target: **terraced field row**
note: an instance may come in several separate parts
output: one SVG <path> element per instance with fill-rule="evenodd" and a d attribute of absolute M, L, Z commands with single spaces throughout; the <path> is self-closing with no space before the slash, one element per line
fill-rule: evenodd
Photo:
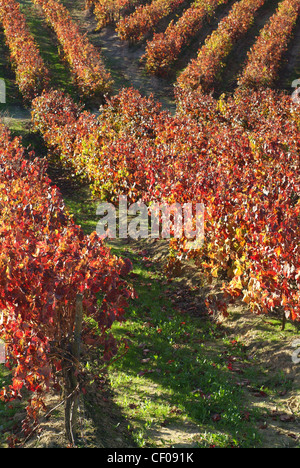
<path fill-rule="evenodd" d="M 220 80 L 227 65 L 227 59 L 237 46 L 241 46 L 245 37 L 267 11 L 271 12 L 265 23 L 258 28 L 257 35 L 253 37 L 250 46 L 246 40 L 247 59 L 240 63 L 239 74 L 239 84 L 244 87 L 273 86 L 278 78 L 278 73 L 284 65 L 285 54 L 293 42 L 293 34 L 299 18 L 299 0 L 283 0 L 279 2 L 271 2 L 267 0 L 240 0 L 232 2 L 225 0 L 203 0 L 187 1 L 155 0 L 147 2 L 112 0 L 105 4 L 100 0 L 91 0 L 95 5 L 95 13 L 99 20 L 99 29 L 110 22 L 115 24 L 116 31 L 120 39 L 131 43 L 140 43 L 141 47 L 145 47 L 145 53 L 141 60 L 149 74 L 172 77 L 175 71 L 178 77 L 178 84 L 187 89 L 195 89 L 199 87 L 205 91 L 210 92 Z M 190 56 L 190 61 L 182 68 L 181 60 L 185 55 Z M 217 20 L 216 28 L 209 32 L 210 25 Z M 231 10 L 226 12 L 228 2 Z M 106 22 L 102 20 L 106 15 Z"/>
<path fill-rule="evenodd" d="M 76 85 L 79 95 L 88 98 L 96 96 L 102 96 L 110 91 L 112 82 L 110 73 L 106 70 L 99 52 L 79 30 L 78 26 L 72 19 L 67 9 L 59 2 L 52 0 L 34 0 L 39 10 L 41 22 L 43 16 L 54 32 L 53 46 L 57 42 L 59 52 L 70 71 L 72 81 Z M 0 24 L 2 25 L 6 44 L 9 48 L 11 64 L 16 74 L 16 82 L 24 98 L 28 102 L 48 88 L 50 83 L 49 70 L 40 53 L 37 37 L 32 33 L 28 24 L 26 15 L 22 11 L 23 3 L 19 4 L 16 0 L 0 0 Z M 48 35 L 47 24 L 43 34 Z"/>
<path fill-rule="evenodd" d="M 99 0 L 89 0 L 88 4 L 94 3 L 94 12 L 101 27 L 114 22 L 121 46 L 130 37 L 130 42 L 143 39 L 139 44 L 140 63 L 136 65 L 141 71 L 144 66 L 149 75 L 161 76 L 185 89 L 201 89 L 207 93 L 215 89 L 226 89 L 228 78 L 235 86 L 252 87 L 268 87 L 276 85 L 280 72 L 284 70 L 287 51 L 297 47 L 293 39 L 299 17 L 300 0 L 283 0 L 275 3 L 268 0 L 245 0 L 233 1 L 227 0 L 165 1 L 157 0 L 147 3 L 136 0 L 112 0 L 106 3 Z M 108 58 L 102 53 L 101 40 L 94 45 L 94 37 L 89 34 L 88 39 L 69 12 L 70 3 L 51 0 L 21 0 L 20 4 L 14 0 L 0 0 L 2 14 L 0 18 L 17 84 L 25 100 L 29 100 L 47 88 L 53 76 L 51 66 L 59 67 L 61 78 L 66 74 L 67 89 L 72 86 L 79 91 L 79 95 L 88 99 L 94 96 L 102 96 L 111 92 L 113 83 L 112 74 L 118 75 L 119 69 L 111 73 L 108 48 Z M 36 19 L 34 24 L 26 24 L 29 8 L 35 10 Z M 49 34 L 52 50 L 45 53 L 42 42 Z M 231 77 L 230 60 L 235 57 L 234 70 Z M 45 30 L 44 39 L 39 36 L 41 28 Z M 53 58 L 54 54 L 58 55 L 53 64 L 49 63 Z M 118 82 L 118 88 L 122 87 L 122 77 Z M 129 24 L 134 25 L 129 34 Z M 244 42 L 244 50 L 239 54 Z M 255 28 L 256 36 L 251 35 Z M 223 75 L 227 79 L 222 82 Z M 142 23 L 140 14 L 144 19 Z"/>

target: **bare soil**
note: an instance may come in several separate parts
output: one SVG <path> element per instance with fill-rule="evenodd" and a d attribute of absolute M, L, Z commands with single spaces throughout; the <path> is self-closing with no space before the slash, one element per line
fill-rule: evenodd
<path fill-rule="evenodd" d="M 175 111 L 175 103 L 174 98 L 173 85 L 169 80 L 147 75 L 140 61 L 145 52 L 145 47 L 143 43 L 135 46 L 131 46 L 126 42 L 120 40 L 113 26 L 109 26 L 98 31 L 97 28 L 97 21 L 94 15 L 84 9 L 82 0 L 72 2 L 65 0 L 64 3 L 69 9 L 73 18 L 77 21 L 80 26 L 82 32 L 86 34 L 93 45 L 98 48 L 115 82 L 114 89 L 116 93 L 124 87 L 133 87 L 138 90 L 144 95 L 149 96 L 151 93 L 162 104 L 165 109 Z"/>
<path fill-rule="evenodd" d="M 285 331 L 278 340 L 278 328 L 272 321 L 272 317 L 258 317 L 250 313 L 244 304 L 239 304 L 231 310 L 230 318 L 214 317 L 215 321 L 222 322 L 222 328 L 229 338 L 238 339 L 244 343 L 247 349 L 247 353 L 253 360 L 253 368 L 262 370 L 261 377 L 262 389 L 266 382 L 266 373 L 269 381 L 276 381 L 280 391 L 274 395 L 265 395 L 263 390 L 255 392 L 241 377 L 240 382 L 247 391 L 250 406 L 263 408 L 265 416 L 259 425 L 264 447 L 276 448 L 283 447 L 299 447 L 300 441 L 300 381 L 299 366 L 292 362 L 293 342 L 300 336 Z M 152 92 L 156 99 L 162 102 L 164 107 L 171 111 L 175 109 L 172 81 L 147 76 L 140 62 L 144 49 L 144 43 L 132 47 L 118 39 L 113 27 L 108 27 L 100 31 L 96 31 L 97 24 L 95 18 L 83 9 L 84 0 L 65 0 L 64 4 L 69 7 L 71 13 L 93 44 L 101 50 L 115 81 L 115 91 L 124 86 L 133 86 L 148 96 Z M 80 406 L 80 437 L 79 446 L 90 447 L 134 447 L 135 443 L 128 427 L 130 423 L 124 416 L 110 387 L 108 379 L 104 377 L 101 382 L 91 385 Z M 175 281 L 177 292 L 175 298 L 177 306 L 184 307 L 192 314 L 200 319 L 205 313 L 204 299 L 207 292 L 220 293 L 220 285 L 216 284 L 210 285 L 204 284 L 192 264 L 187 263 Z M 64 431 L 64 414 L 62 401 L 59 396 L 50 395 L 47 402 L 51 414 L 42 421 L 34 436 L 25 444 L 26 448 L 47 447 L 68 447 Z M 171 446 L 190 447 L 194 446 L 201 431 L 200 427 L 184 421 L 179 425 L 164 427 L 158 425 L 151 428 L 151 439 L 157 442 L 157 446 Z M 299 68 L 300 46 L 300 25 L 298 24 L 286 58 L 288 62 L 285 77 L 290 76 Z M 181 58 L 178 64 L 183 67 L 187 59 L 191 58 L 196 52 L 205 35 L 214 28 L 217 22 L 228 10 L 232 1 L 224 11 L 218 11 L 217 16 L 208 24 Z M 224 81 L 231 83 L 253 40 L 249 37 L 246 45 L 240 44 L 229 60 L 233 68 L 224 74 Z M 150 257 L 162 263 L 167 255 L 167 246 L 155 243 L 146 245 Z M 29 112 L 20 107 L 11 108 L 6 118 L 21 121 L 29 121 Z M 274 10 L 274 1 L 272 5 L 258 20 L 255 27 L 259 30 Z M 188 293 L 190 286 L 200 285 L 199 293 L 191 298 Z M 266 338 L 266 329 L 270 330 L 273 326 L 277 339 Z"/>
<path fill-rule="evenodd" d="M 227 319 L 220 315 L 213 317 L 214 321 L 219 324 L 221 334 L 226 334 L 229 340 L 237 340 L 244 344 L 249 360 L 253 362 L 252 368 L 258 382 L 258 389 L 244 379 L 237 362 L 236 368 L 239 384 L 245 388 L 247 405 L 251 409 L 259 408 L 263 415 L 258 424 L 258 428 L 264 448 L 295 448 L 300 446 L 300 364 L 295 364 L 292 359 L 293 343 L 300 336 L 293 331 L 280 332 L 281 323 L 274 322 L 275 316 L 257 316 L 251 313 L 243 303 L 237 304 L 230 309 L 230 315 Z M 116 402 L 117 398 L 110 386 L 108 378 L 104 377 L 100 381 L 87 387 L 88 393 L 81 402 L 80 411 L 80 432 L 79 447 L 94 448 L 128 448 L 136 446 L 129 428 L 131 421 L 126 419 Z M 207 292 L 219 294 L 221 283 L 203 284 L 204 280 L 191 262 L 185 262 L 179 275 L 168 281 L 176 288 L 171 294 L 175 309 L 184 309 L 200 320 L 207 319 L 204 302 Z M 183 416 L 180 422 L 165 426 L 158 422 L 148 429 L 147 436 L 156 447 L 196 447 L 206 429 L 187 420 Z M 59 405 L 49 418 L 40 425 L 40 433 L 26 444 L 26 448 L 39 447 L 48 448 L 69 446 L 64 433 L 63 405 Z M 164 269 L 168 246 L 165 242 L 143 241 L 135 242 L 131 241 L 131 248 L 147 249 L 147 255 Z M 50 410 L 60 404 L 61 400 L 56 396 L 51 396 L 48 401 Z M 223 346 L 220 340 L 207 342 L 208 347 L 213 347 L 220 352 Z M 147 389 L 147 395 L 158 395 L 154 382 L 148 383 L 153 387 Z M 269 383 L 274 388 L 279 388 L 274 394 L 265 393 L 264 388 Z M 191 287 L 195 287 L 204 284 L 191 299 L 188 293 Z"/>

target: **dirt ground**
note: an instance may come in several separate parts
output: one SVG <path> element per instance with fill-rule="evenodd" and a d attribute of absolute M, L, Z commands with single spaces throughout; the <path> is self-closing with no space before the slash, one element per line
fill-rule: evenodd
<path fill-rule="evenodd" d="M 256 317 L 239 304 L 231 310 L 231 315 L 226 320 L 216 316 L 214 319 L 222 322 L 221 326 L 229 338 L 237 338 L 246 345 L 248 356 L 252 357 L 256 367 L 261 367 L 271 380 L 279 379 L 282 390 L 277 396 L 265 398 L 262 392 L 257 394 L 246 381 L 240 380 L 245 389 L 250 406 L 262 408 L 265 416 L 261 422 L 260 429 L 264 447 L 276 448 L 299 447 L 300 441 L 300 372 L 300 365 L 292 362 L 293 343 L 299 335 L 284 333 L 281 340 L 264 339 L 264 326 L 270 326 L 268 317 Z M 79 23 L 83 32 L 87 33 L 89 38 L 94 45 L 101 47 L 107 64 L 115 80 L 116 89 L 126 86 L 133 86 L 148 95 L 152 93 L 169 110 L 174 110 L 173 84 L 169 81 L 146 75 L 139 61 L 143 53 L 143 46 L 130 47 L 119 40 L 113 28 L 108 27 L 99 32 L 95 31 L 97 24 L 95 18 L 82 9 L 83 0 L 64 1 L 69 7 L 72 15 Z M 80 431 L 79 446 L 86 447 L 127 448 L 136 446 L 129 428 L 129 423 L 115 401 L 115 397 L 105 376 L 100 383 L 91 385 L 80 405 Z M 51 414 L 42 421 L 35 434 L 25 445 L 26 448 L 52 448 L 68 446 L 64 430 L 64 408 L 59 396 L 50 395 L 47 402 Z M 151 429 L 151 439 L 157 441 L 157 446 L 193 447 L 199 433 L 199 426 L 187 423 L 166 427 L 158 426 Z M 177 304 L 188 308 L 193 315 L 204 309 L 205 288 L 191 300 L 186 292 L 189 286 L 196 284 L 199 279 L 196 270 L 188 263 L 180 276 L 174 280 L 178 293 L 176 297 Z M 146 245 L 150 256 L 159 262 L 163 260 L 166 254 L 165 246 Z M 289 76 L 299 61 L 299 42 L 295 41 L 290 50 L 292 60 L 288 68 Z M 29 120 L 28 112 L 16 107 L 7 118 Z M 300 29 L 298 24 L 294 38 L 298 38 Z M 263 23 L 265 17 L 258 23 Z"/>
<path fill-rule="evenodd" d="M 243 339 L 249 352 L 253 354 L 263 368 L 267 370 L 271 378 L 282 370 L 292 383 L 292 389 L 286 392 L 283 390 L 281 396 L 274 398 L 264 398 L 256 394 L 249 387 L 248 396 L 250 406 L 263 408 L 265 416 L 260 425 L 260 430 L 264 448 L 288 448 L 299 447 L 300 437 L 299 420 L 300 408 L 300 397 L 299 392 L 300 384 L 299 365 L 293 364 L 291 356 L 293 351 L 292 344 L 295 338 L 292 336 L 281 343 L 274 343 L 266 342 L 264 347 L 260 340 L 256 340 L 255 326 L 259 325 L 257 318 L 252 315 L 247 316 L 243 313 L 234 323 L 227 319 L 223 324 L 236 339 L 238 327 L 241 332 L 240 339 Z M 136 446 L 127 427 L 130 423 L 124 416 L 121 409 L 114 403 L 114 396 L 106 382 L 104 392 L 96 394 L 92 386 L 80 407 L 80 430 L 79 447 L 92 448 L 128 448 Z M 58 406 L 62 401 L 56 396 L 50 396 L 47 403 L 50 409 L 56 408 L 51 415 L 50 419 L 43 420 L 39 428 L 39 434 L 28 441 L 24 447 L 28 448 L 52 448 L 65 447 L 69 445 L 64 433 L 64 416 L 63 405 Z M 186 422 L 165 427 L 158 425 L 151 428 L 148 434 L 152 441 L 157 442 L 157 447 L 193 447 L 201 431 L 200 426 Z M 247 388 L 247 382 L 243 383 Z"/>
<path fill-rule="evenodd" d="M 267 374 L 269 379 L 278 378 L 281 385 L 283 385 L 283 390 L 275 398 L 261 398 L 249 388 L 249 401 L 252 407 L 258 407 L 263 408 L 265 419 L 260 426 L 264 443 L 264 447 L 279 448 L 287 448 L 299 445 L 300 435 L 299 417 L 300 413 L 300 369 L 299 364 L 294 364 L 292 358 L 293 350 L 293 342 L 297 339 L 297 335 L 292 335 L 289 337 L 283 336 L 282 341 L 264 341 L 261 337 L 261 329 L 263 324 L 269 321 L 267 317 L 256 317 L 250 312 L 237 308 L 233 313 L 238 315 L 238 320 L 227 320 L 224 324 L 229 334 L 232 333 L 232 337 L 238 333 L 247 348 L 248 355 L 252 356 L 256 363 L 256 366 L 261 367 Z M 291 389 L 289 391 L 284 388 L 284 382 L 285 378 Z"/>
<path fill-rule="evenodd" d="M 229 318 L 217 316 L 212 319 L 220 326 L 221 334 L 226 333 L 228 340 L 237 340 L 244 344 L 248 358 L 252 362 L 257 375 L 261 368 L 261 378 L 262 390 L 253 389 L 248 381 L 244 380 L 241 372 L 240 383 L 244 388 L 248 407 L 262 409 L 263 415 L 258 427 L 264 448 L 296 448 L 300 445 L 300 365 L 293 362 L 292 356 L 294 351 L 293 344 L 300 336 L 289 330 L 278 335 L 278 324 L 275 337 L 270 338 L 270 334 L 266 335 L 265 331 L 276 327 L 269 316 L 255 316 L 242 303 L 231 307 Z M 104 376 L 101 381 L 88 387 L 87 393 L 80 405 L 80 431 L 79 446 L 90 448 L 125 448 L 136 447 L 131 432 L 128 428 L 130 424 L 116 403 L 116 397 L 111 389 L 108 379 Z M 189 262 L 184 264 L 181 274 L 172 280 L 176 292 L 171 294 L 174 301 L 174 307 L 187 309 L 195 316 L 203 316 L 205 295 L 209 290 L 218 294 L 220 284 L 206 285 L 191 299 L 187 292 L 191 286 L 196 286 L 200 280 L 198 272 L 192 264 Z M 149 429 L 148 437 L 159 447 L 177 447 L 194 448 L 202 430 L 205 434 L 205 428 L 184 420 L 179 424 L 174 424 L 164 427 L 160 424 L 154 425 Z M 40 433 L 26 443 L 26 448 L 41 447 L 67 447 L 68 443 L 65 437 L 63 405 L 58 397 L 52 396 L 48 400 L 49 409 L 57 407 L 48 419 L 41 423 Z M 167 244 L 143 240 L 144 244 L 136 243 L 140 247 L 147 248 L 147 255 L 163 268 L 167 251 Z M 268 381 L 273 382 L 281 389 L 274 395 L 264 395 L 263 386 L 266 381 L 266 375 Z M 219 341 L 215 341 L 213 346 L 222 346 Z M 154 382 L 152 392 L 156 393 Z M 235 371 L 239 374 L 238 363 Z M 212 346 L 211 342 L 206 344 Z"/>
<path fill-rule="evenodd" d="M 281 343 L 274 343 L 266 342 L 264 346 L 256 337 L 255 326 L 259 326 L 258 319 L 252 315 L 247 316 L 243 313 L 239 318 L 233 322 L 226 320 L 223 325 L 236 339 L 238 327 L 241 333 L 240 339 L 244 340 L 248 350 L 259 362 L 263 369 L 267 369 L 270 379 L 282 371 L 292 383 L 292 389 L 288 391 L 283 390 L 280 396 L 275 398 L 264 398 L 256 394 L 249 386 L 248 397 L 248 406 L 263 408 L 265 416 L 259 427 L 264 448 L 288 448 L 299 447 L 300 437 L 299 420 L 300 408 L 300 398 L 299 391 L 300 385 L 299 365 L 293 364 L 291 356 L 293 351 L 292 344 L 295 338 L 292 336 Z M 127 427 L 131 421 L 127 421 L 121 410 L 114 401 L 114 396 L 106 382 L 100 393 L 96 394 L 95 389 L 91 387 L 84 401 L 81 401 L 80 410 L 80 436 L 78 445 L 87 448 L 128 448 L 136 446 Z M 57 408 L 52 413 L 50 418 L 42 422 L 36 435 L 26 443 L 25 448 L 52 448 L 65 447 L 69 445 L 64 433 L 64 415 L 63 406 L 58 396 L 50 396 L 47 402 L 49 409 Z M 198 425 L 187 421 L 182 423 L 164 427 L 157 425 L 151 428 L 148 434 L 152 441 L 156 442 L 158 447 L 194 447 L 201 430 Z M 244 382 L 246 388 L 248 383 Z"/>
<path fill-rule="evenodd" d="M 175 103 L 174 98 L 173 85 L 169 80 L 147 75 L 140 60 L 145 51 L 145 47 L 140 45 L 132 46 L 120 40 L 113 26 L 109 26 L 97 32 L 97 21 L 94 15 L 83 9 L 83 0 L 77 0 L 73 2 L 67 0 L 63 2 L 69 9 L 73 18 L 80 26 L 82 32 L 88 35 L 90 42 L 98 48 L 108 68 L 111 72 L 115 82 L 114 89 L 116 93 L 123 87 L 133 87 L 148 97 L 152 93 L 156 99 L 161 102 L 164 108 L 171 111 L 175 111 Z"/>

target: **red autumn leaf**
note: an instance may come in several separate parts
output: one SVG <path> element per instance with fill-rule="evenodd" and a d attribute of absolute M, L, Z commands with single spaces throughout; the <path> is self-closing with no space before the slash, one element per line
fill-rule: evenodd
<path fill-rule="evenodd" d="M 85 314 L 94 319 L 100 334 L 94 337 L 94 345 L 104 345 L 104 359 L 115 355 L 118 349 L 115 340 L 107 333 L 115 320 L 123 320 L 124 306 L 132 292 L 120 275 L 124 262 L 113 256 L 96 235 L 85 236 L 67 212 L 59 190 L 52 187 L 47 175 L 44 161 L 32 157 L 25 158 L 19 139 L 11 139 L 9 132 L 2 124 L 0 128 L 0 175 L 1 194 L 11 200 L 6 210 L 0 212 L 0 248 L 1 256 L 0 295 L 1 309 L 6 312 L 0 316 L 0 332 L 5 341 L 9 358 L 7 364 L 12 372 L 12 385 L 1 392 L 1 398 L 8 402 L 22 397 L 21 391 L 28 395 L 27 416 L 23 425 L 24 433 L 29 434 L 32 429 L 31 422 L 36 424 L 39 413 L 45 410 L 44 397 L 49 387 L 58 391 L 57 375 L 68 362 L 61 357 L 70 355 L 69 343 L 74 327 L 79 291 L 83 290 L 82 304 Z M 68 108 L 76 113 L 76 108 L 66 98 L 64 112 Z M 86 326 L 82 334 L 82 340 L 88 339 L 90 330 Z M 103 298 L 100 307 L 97 294 L 100 290 Z M 58 104 L 56 118 L 59 119 L 60 106 Z"/>
<path fill-rule="evenodd" d="M 24 383 L 21 379 L 15 378 L 13 380 L 13 388 L 14 390 L 19 391 L 23 388 L 24 384 Z"/>

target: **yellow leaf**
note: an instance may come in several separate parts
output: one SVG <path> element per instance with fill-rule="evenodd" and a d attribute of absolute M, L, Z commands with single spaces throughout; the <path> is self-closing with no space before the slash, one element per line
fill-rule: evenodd
<path fill-rule="evenodd" d="M 214 278 L 218 277 L 218 272 L 219 268 L 217 267 L 215 267 L 212 271 L 211 273 L 213 277 L 216 277 Z"/>

